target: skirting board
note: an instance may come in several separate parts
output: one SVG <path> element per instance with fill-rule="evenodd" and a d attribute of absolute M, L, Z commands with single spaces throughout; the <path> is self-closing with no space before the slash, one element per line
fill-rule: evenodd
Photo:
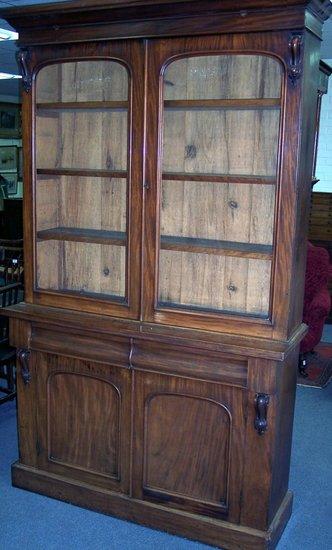
<path fill-rule="evenodd" d="M 99 512 L 137 523 L 152 528 L 161 530 L 228 550 L 259 550 L 263 549 L 270 550 L 275 548 L 291 514 L 293 496 L 291 492 L 287 493 L 268 531 L 262 531 L 218 520 L 168 508 L 163 506 L 131 498 L 124 495 L 99 488 L 54 474 L 17 463 L 12 465 L 12 480 L 13 486 L 34 492 Z"/>

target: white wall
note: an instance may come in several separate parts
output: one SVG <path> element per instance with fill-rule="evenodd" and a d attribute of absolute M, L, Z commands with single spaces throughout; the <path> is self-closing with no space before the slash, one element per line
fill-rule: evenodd
<path fill-rule="evenodd" d="M 328 192 L 332 193 L 332 74 L 329 80 L 329 87 L 328 94 L 324 95 L 322 99 L 322 103 L 319 136 L 317 157 L 316 176 L 320 181 L 314 186 L 314 192 Z M 332 67 L 332 59 L 326 59 L 325 61 Z"/>

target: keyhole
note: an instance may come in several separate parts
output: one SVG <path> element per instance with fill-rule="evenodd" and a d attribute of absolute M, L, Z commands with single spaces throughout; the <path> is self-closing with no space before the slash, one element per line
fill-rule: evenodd
<path fill-rule="evenodd" d="M 108 276 L 110 273 L 110 271 L 108 267 L 107 267 L 103 269 L 103 272 L 104 276 Z"/>

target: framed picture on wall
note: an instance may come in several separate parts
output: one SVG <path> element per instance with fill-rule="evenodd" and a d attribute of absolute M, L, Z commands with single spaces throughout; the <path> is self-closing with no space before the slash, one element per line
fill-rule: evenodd
<path fill-rule="evenodd" d="M 19 105 L 8 103 L 0 103 L 0 138 L 17 138 L 21 137 L 21 130 L 20 109 Z"/>
<path fill-rule="evenodd" d="M 0 173 L 3 173 L 17 171 L 18 159 L 18 150 L 17 146 L 0 146 Z"/>
<path fill-rule="evenodd" d="M 18 177 L 19 181 L 22 181 L 23 177 L 23 151 L 22 147 L 18 147 L 18 156 L 17 154 L 18 169 L 17 167 Z"/>
<path fill-rule="evenodd" d="M 8 173 L 2 174 L 6 181 L 6 188 L 7 194 L 8 196 L 15 195 L 17 194 L 18 190 L 18 180 L 17 173 L 15 172 L 13 173 Z"/>

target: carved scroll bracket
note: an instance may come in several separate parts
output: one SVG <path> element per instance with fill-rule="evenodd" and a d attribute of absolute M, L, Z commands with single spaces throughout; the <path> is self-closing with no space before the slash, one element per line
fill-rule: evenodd
<path fill-rule="evenodd" d="M 291 36 L 289 43 L 289 51 L 290 57 L 288 65 L 288 75 L 290 79 L 293 86 L 295 86 L 302 75 L 303 69 L 303 38 L 301 34 L 297 34 Z"/>
<path fill-rule="evenodd" d="M 267 419 L 267 412 L 269 401 L 269 395 L 262 393 L 258 393 L 255 397 L 255 401 L 256 417 L 254 422 L 254 426 L 259 435 L 262 435 L 266 431 L 268 426 Z"/>
<path fill-rule="evenodd" d="M 24 89 L 26 93 L 30 92 L 32 84 L 32 76 L 28 64 L 30 56 L 28 49 L 22 49 L 17 52 L 16 59 L 19 66 L 22 78 L 22 84 Z"/>
<path fill-rule="evenodd" d="M 25 385 L 29 384 L 30 380 L 31 380 L 31 376 L 29 368 L 30 352 L 31 351 L 25 348 L 20 348 L 18 349 L 17 350 L 17 358 L 20 365 L 20 370 L 23 381 Z"/>

